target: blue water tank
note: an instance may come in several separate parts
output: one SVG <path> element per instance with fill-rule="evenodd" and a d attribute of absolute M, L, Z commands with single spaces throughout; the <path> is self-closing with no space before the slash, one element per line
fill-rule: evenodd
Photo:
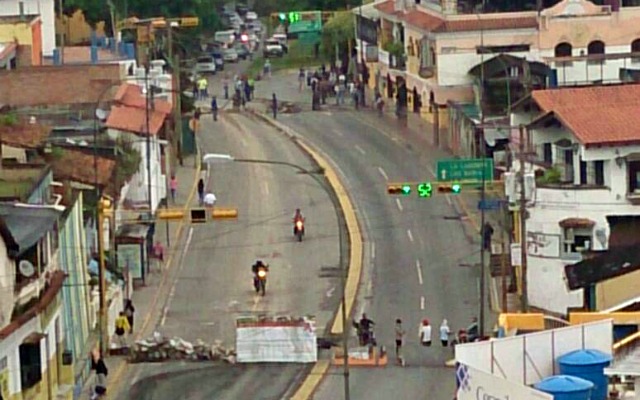
<path fill-rule="evenodd" d="M 582 378 L 592 382 L 594 385 L 591 400 L 606 400 L 608 389 L 608 379 L 604 374 L 604 369 L 610 365 L 612 358 L 611 356 L 600 351 L 586 349 L 588 350 L 578 350 L 565 354 L 557 359 L 561 374 L 569 375 Z"/>
<path fill-rule="evenodd" d="M 53 51 L 53 64 L 55 65 L 59 65 L 61 64 L 60 49 L 56 48 L 54 48 Z"/>
<path fill-rule="evenodd" d="M 534 388 L 540 391 L 553 395 L 554 400 L 592 400 L 591 394 L 594 387 L 593 383 L 587 380 L 573 376 L 563 375 L 558 375 L 549 377 L 535 384 L 534 383 Z"/>

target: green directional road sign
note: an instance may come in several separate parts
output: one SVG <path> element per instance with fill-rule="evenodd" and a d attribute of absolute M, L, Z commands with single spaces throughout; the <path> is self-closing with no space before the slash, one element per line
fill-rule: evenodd
<path fill-rule="evenodd" d="M 487 181 L 493 180 L 494 165 L 492 159 L 485 158 L 483 163 L 483 159 L 447 159 L 437 161 L 437 180 L 441 182 L 446 181 L 482 181 L 484 172 L 484 180 Z"/>

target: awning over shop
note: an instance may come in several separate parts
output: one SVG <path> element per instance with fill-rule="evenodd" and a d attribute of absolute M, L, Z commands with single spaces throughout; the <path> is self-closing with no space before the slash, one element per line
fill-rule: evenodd
<path fill-rule="evenodd" d="M 19 205 L 4 203 L 0 205 L 0 215 L 3 219 L 14 240 L 19 247 L 17 256 L 28 250 L 40 240 L 48 231 L 52 230 L 62 212 L 53 208 L 37 206 Z"/>
<path fill-rule="evenodd" d="M 594 226 L 595 222 L 589 219 L 585 218 L 566 218 L 559 222 L 560 227 L 565 228 L 590 228 Z"/>
<path fill-rule="evenodd" d="M 22 343 L 25 344 L 36 344 L 40 342 L 45 336 L 44 334 L 37 332 L 32 332 L 24 339 Z"/>
<path fill-rule="evenodd" d="M 490 147 L 495 147 L 497 140 L 502 140 L 509 139 L 509 130 L 502 128 L 488 128 L 484 130 L 485 141 Z"/>

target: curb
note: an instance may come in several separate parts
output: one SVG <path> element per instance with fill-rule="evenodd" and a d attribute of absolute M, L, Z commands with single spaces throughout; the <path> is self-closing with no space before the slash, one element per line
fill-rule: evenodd
<path fill-rule="evenodd" d="M 167 283 L 170 274 L 168 272 L 172 269 L 174 250 L 180 241 L 184 227 L 185 219 L 179 221 L 179 225 L 173 239 L 173 245 L 166 263 L 167 268 L 163 271 L 163 275 L 152 301 L 150 309 L 145 318 L 133 341 L 140 340 L 148 327 L 154 310 L 161 298 L 162 290 Z M 112 387 L 116 390 L 111 391 L 109 397 L 117 399 L 121 391 L 120 386 L 117 386 L 117 382 L 120 381 L 129 364 L 125 359 L 117 368 L 114 373 L 110 375 L 107 385 L 108 388 Z M 197 188 L 197 183 L 200 177 L 201 167 L 201 156 L 199 147 L 196 147 L 197 150 L 195 155 L 196 159 L 195 178 L 183 209 L 185 213 L 189 209 Z"/>
<path fill-rule="evenodd" d="M 363 261 L 363 241 L 359 223 L 354 211 L 354 207 L 346 190 L 337 174 L 325 157 L 317 150 L 292 129 L 252 109 L 247 109 L 250 113 L 274 127 L 298 144 L 325 172 L 326 179 L 338 198 L 345 221 L 350 245 L 349 249 L 349 266 L 345 286 L 345 297 L 347 317 L 351 315 L 359 287 Z M 312 370 L 302 383 L 292 398 L 298 400 L 306 400 L 311 398 L 330 368 L 330 363 L 326 360 L 319 360 Z M 342 309 L 339 305 L 332 324 L 331 334 L 338 335 L 342 333 L 344 328 L 342 322 Z"/>

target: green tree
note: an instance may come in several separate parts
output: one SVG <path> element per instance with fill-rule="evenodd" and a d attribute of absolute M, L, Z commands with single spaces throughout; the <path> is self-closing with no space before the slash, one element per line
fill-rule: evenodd
<path fill-rule="evenodd" d="M 353 41 L 355 37 L 355 28 L 354 15 L 350 12 L 346 11 L 344 12 L 339 12 L 324 25 L 322 35 L 322 48 L 325 55 L 332 59 L 340 58 L 344 62 L 348 60 L 348 48 L 349 42 Z"/>

